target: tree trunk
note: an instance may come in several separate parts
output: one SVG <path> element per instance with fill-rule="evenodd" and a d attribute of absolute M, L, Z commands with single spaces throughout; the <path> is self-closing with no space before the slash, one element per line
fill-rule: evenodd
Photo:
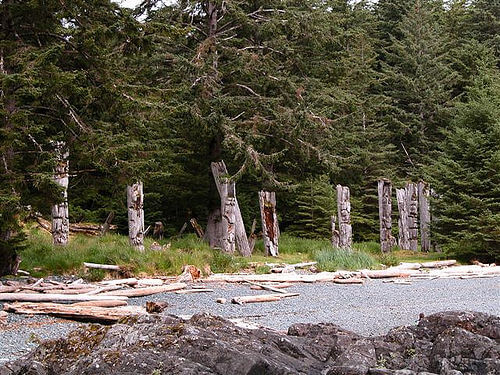
<path fill-rule="evenodd" d="M 127 201 L 128 213 L 129 235 L 130 244 L 140 251 L 144 251 L 144 222 L 143 199 L 143 185 L 140 181 L 128 186 L 127 187 Z"/>
<path fill-rule="evenodd" d="M 337 205 L 338 209 L 339 231 L 339 247 L 343 249 L 350 249 L 352 246 L 352 228 L 350 220 L 351 207 L 350 202 L 350 192 L 348 187 L 346 186 L 337 185 Z"/>
<path fill-rule="evenodd" d="M 69 152 L 66 146 L 65 142 L 54 142 L 56 158 L 56 164 L 54 172 L 54 182 L 63 188 L 61 194 L 62 202 L 52 205 L 52 231 L 53 243 L 56 245 L 60 245 L 64 246 L 68 243 L 69 235 L 69 217 L 67 192 L 69 181 L 69 160 L 68 162 Z"/>
<path fill-rule="evenodd" d="M 259 191 L 259 201 L 262 224 L 263 240 L 266 251 L 266 255 L 274 256 L 278 256 L 279 252 L 278 253 L 279 238 L 280 234 L 276 212 L 276 196 L 274 192 Z"/>
<path fill-rule="evenodd" d="M 417 195 L 417 188 L 415 183 L 408 183 L 406 187 L 401 189 L 396 189 L 397 200 L 398 202 L 399 218 L 398 222 L 399 228 L 399 245 L 402 250 L 409 250 L 416 251 L 418 247 L 418 233 L 417 218 L 418 214 Z"/>
<path fill-rule="evenodd" d="M 246 256 L 250 256 L 251 254 L 250 248 L 239 206 L 236 196 L 234 194 L 234 199 L 235 229 L 236 245 L 241 255 Z M 224 161 L 210 163 L 211 167 L 217 189 L 222 200 L 223 197 L 221 191 L 221 187 L 224 181 L 222 180 L 227 178 L 228 172 Z"/>
<path fill-rule="evenodd" d="M 419 181 L 418 186 L 418 197 L 420 217 L 421 246 L 421 251 L 429 252 L 431 247 L 430 238 L 430 220 L 431 222 L 429 200 L 430 192 L 429 185 L 423 181 Z"/>
<path fill-rule="evenodd" d="M 207 225 L 203 239 L 208 242 L 211 248 L 221 248 L 222 229 L 221 220 L 221 213 L 220 208 L 216 208 L 209 214 Z"/>
<path fill-rule="evenodd" d="M 331 239 L 332 247 L 335 248 L 339 248 L 340 236 L 340 234 L 338 230 L 336 230 L 336 217 L 337 216 L 333 215 L 331 217 Z"/>
<path fill-rule="evenodd" d="M 235 213 L 236 206 L 235 191 L 235 185 L 233 181 L 228 183 L 222 183 L 220 188 L 221 200 L 221 207 L 222 217 L 221 224 L 222 229 L 221 248 L 224 252 L 234 254 L 236 246 L 235 231 L 236 224 Z"/>
<path fill-rule="evenodd" d="M 391 217 L 392 211 L 392 186 L 390 181 L 386 179 L 378 180 L 378 193 L 379 211 L 380 233 L 380 237 L 381 251 L 385 253 L 389 252 L 395 244 L 395 239 L 392 235 L 392 221 Z"/>

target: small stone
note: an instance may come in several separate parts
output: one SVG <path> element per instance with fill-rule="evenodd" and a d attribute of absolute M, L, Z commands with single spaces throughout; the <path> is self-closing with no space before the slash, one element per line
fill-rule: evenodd
<path fill-rule="evenodd" d="M 218 298 L 216 301 L 216 302 L 222 304 L 224 304 L 228 301 L 224 298 Z"/>

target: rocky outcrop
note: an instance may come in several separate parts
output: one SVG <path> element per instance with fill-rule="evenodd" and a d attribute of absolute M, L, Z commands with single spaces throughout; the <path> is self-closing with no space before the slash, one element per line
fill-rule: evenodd
<path fill-rule="evenodd" d="M 332 324 L 293 324 L 286 334 L 268 329 L 251 329 L 239 327 L 225 319 L 207 314 L 198 314 L 187 320 L 168 315 L 152 314 L 123 321 L 112 326 L 91 325 L 73 332 L 66 338 L 43 343 L 28 356 L 0 368 L 0 375 L 25 374 L 37 375 L 56 374 L 188 374 L 192 375 L 225 374 L 269 375 L 300 374 L 355 375 L 421 375 L 500 374 L 500 319 L 494 316 L 473 312 L 444 312 L 421 318 L 416 326 L 395 328 L 386 335 L 378 337 L 363 337 Z"/>

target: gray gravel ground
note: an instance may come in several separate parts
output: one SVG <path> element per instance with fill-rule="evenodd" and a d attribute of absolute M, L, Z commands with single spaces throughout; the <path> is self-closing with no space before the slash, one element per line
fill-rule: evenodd
<path fill-rule="evenodd" d="M 130 304 L 144 305 L 146 301 L 167 301 L 170 305 L 166 313 L 184 316 L 200 312 L 206 312 L 230 318 L 242 318 L 248 322 L 280 330 L 286 330 L 290 324 L 300 322 L 331 322 L 364 335 L 375 335 L 384 334 L 391 328 L 402 325 L 411 325 L 416 323 L 419 313 L 429 314 L 447 310 L 471 310 L 500 315 L 500 277 L 480 279 L 443 279 L 414 281 L 411 285 L 384 283 L 379 280 L 370 280 L 364 285 L 338 285 L 330 283 L 298 284 L 287 289 L 287 291 L 301 293 L 298 297 L 287 298 L 277 302 L 236 305 L 230 303 L 231 298 L 239 295 L 262 294 L 267 292 L 250 290 L 248 285 L 220 284 L 207 284 L 207 288 L 213 288 L 216 292 L 179 295 L 171 293 L 131 299 Z M 41 316 L 30 317 L 10 314 L 8 322 L 11 327 L 6 330 L 0 330 L 0 363 L 21 356 L 34 347 L 38 339 L 49 339 L 63 336 L 76 327 L 77 323 Z M 214 301 L 220 297 L 228 299 L 226 304 L 219 304 Z"/>

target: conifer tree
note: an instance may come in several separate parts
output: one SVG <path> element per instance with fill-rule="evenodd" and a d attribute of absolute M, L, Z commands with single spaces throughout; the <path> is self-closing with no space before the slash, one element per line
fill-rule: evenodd
<path fill-rule="evenodd" d="M 476 78 L 475 83 L 467 92 L 468 102 L 459 104 L 451 129 L 447 131 L 445 140 L 441 143 L 440 152 L 427 169 L 432 180 L 431 185 L 435 189 L 434 210 L 434 219 L 431 229 L 436 242 L 451 255 L 466 259 L 477 258 L 486 261 L 498 261 L 500 257 L 500 172 L 500 120 L 500 76 L 496 70 L 491 67 L 482 71 L 481 75 Z"/>

